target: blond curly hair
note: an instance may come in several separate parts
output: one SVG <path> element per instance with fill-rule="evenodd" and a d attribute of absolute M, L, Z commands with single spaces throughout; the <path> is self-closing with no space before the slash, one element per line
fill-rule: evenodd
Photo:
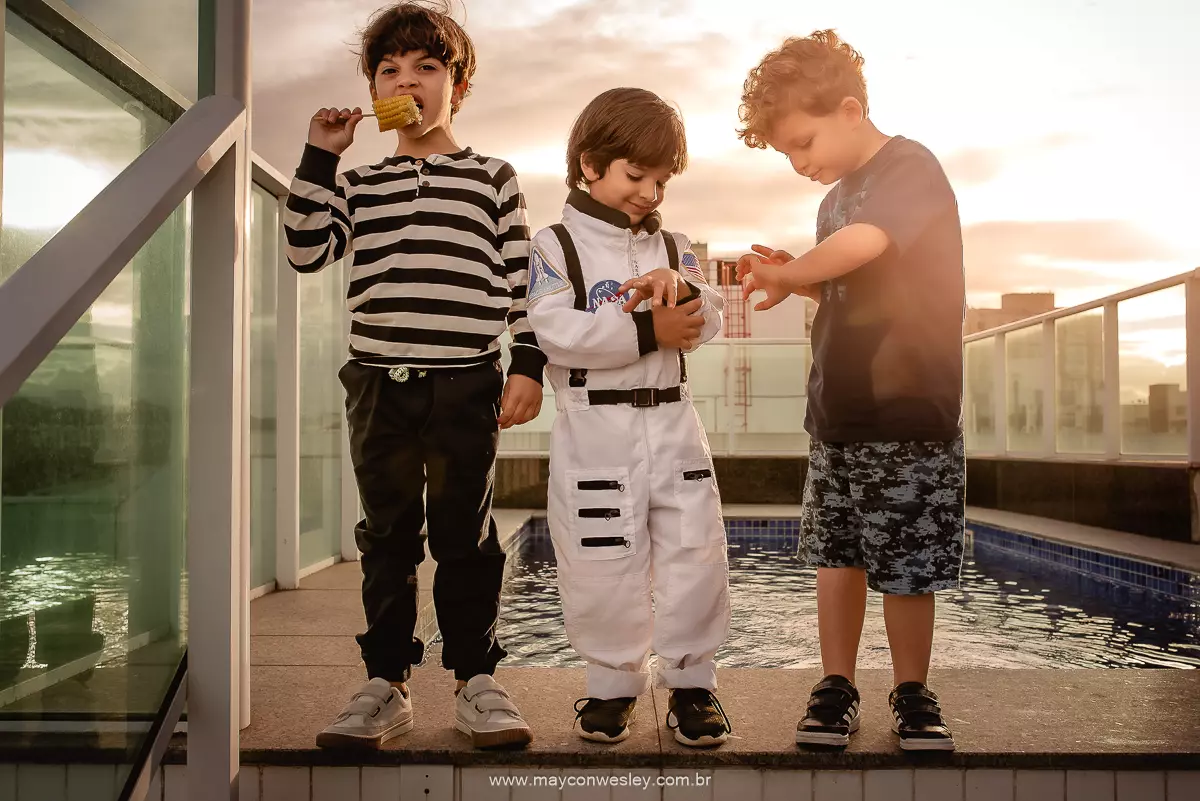
<path fill-rule="evenodd" d="M 786 40 L 780 48 L 767 54 L 745 80 L 738 117 L 743 124 L 737 134 L 749 147 L 763 149 L 768 146 L 765 139 L 779 118 L 794 110 L 802 110 L 817 117 L 832 113 L 846 97 L 854 97 L 867 109 L 867 96 L 863 70 L 864 58 L 831 29 L 816 31 L 806 37 L 793 37 Z"/>

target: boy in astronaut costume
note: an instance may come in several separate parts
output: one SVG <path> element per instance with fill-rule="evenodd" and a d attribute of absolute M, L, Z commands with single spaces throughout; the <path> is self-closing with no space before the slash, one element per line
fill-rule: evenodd
<path fill-rule="evenodd" d="M 730 615 L 726 543 L 719 497 L 706 433 L 692 404 L 683 356 L 719 333 L 724 298 L 708 284 L 686 237 L 664 231 L 657 211 L 668 179 L 686 168 L 686 143 L 680 115 L 654 94 L 640 89 L 614 89 L 595 98 L 575 121 L 568 145 L 568 196 L 561 223 L 539 231 L 533 240 L 527 310 L 530 323 L 548 360 L 547 373 L 555 393 L 558 415 L 553 427 L 548 513 L 568 638 L 587 663 L 587 696 L 575 705 L 583 738 L 611 743 L 627 738 L 638 696 L 648 690 L 650 648 L 659 656 L 658 683 L 671 691 L 667 721 L 679 742 L 696 747 L 724 743 L 731 727 L 716 698 L 715 654 L 728 635 Z"/>

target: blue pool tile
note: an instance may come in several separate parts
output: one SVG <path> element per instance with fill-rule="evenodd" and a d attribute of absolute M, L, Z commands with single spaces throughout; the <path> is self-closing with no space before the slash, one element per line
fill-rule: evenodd
<path fill-rule="evenodd" d="M 1150 591 L 1188 600 L 1200 597 L 1200 575 L 1166 566 L 1092 550 L 1082 546 L 1043 540 L 990 527 L 973 524 L 974 544 L 997 549 L 1024 557 L 1049 563 L 1076 574 L 1100 577 L 1111 583 L 1136 591 Z"/>
<path fill-rule="evenodd" d="M 1188 601 L 1200 600 L 1200 574 L 1092 549 L 1082 546 L 1057 542 L 972 522 L 968 526 L 965 549 L 969 557 L 978 549 L 994 549 L 1026 559 L 1054 565 L 1064 574 L 1073 575 L 1083 592 L 1099 592 L 1094 585 L 1100 585 L 1104 592 L 1138 593 L 1153 592 Z M 782 549 L 795 552 L 799 549 L 800 523 L 798 519 L 730 519 L 725 521 L 727 537 L 731 545 L 753 550 Z M 549 539 L 549 529 L 545 518 L 535 518 L 526 526 L 527 536 Z M 1103 579 L 1103 582 L 1083 581 L 1087 576 Z"/>

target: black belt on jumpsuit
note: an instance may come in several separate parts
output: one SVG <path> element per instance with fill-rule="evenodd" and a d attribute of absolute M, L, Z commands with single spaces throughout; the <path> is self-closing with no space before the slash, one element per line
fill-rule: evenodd
<path fill-rule="evenodd" d="M 680 402 L 682 398 L 680 385 L 664 389 L 652 388 L 638 388 L 623 390 L 591 390 L 587 393 L 589 404 L 593 406 L 604 405 L 618 405 L 629 404 L 636 408 L 656 407 L 664 403 Z"/>

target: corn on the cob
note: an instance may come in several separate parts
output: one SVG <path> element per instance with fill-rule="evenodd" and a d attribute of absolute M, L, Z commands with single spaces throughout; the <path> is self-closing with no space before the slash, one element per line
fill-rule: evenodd
<path fill-rule="evenodd" d="M 412 95 L 404 95 L 397 97 L 374 99 L 373 104 L 380 132 L 399 129 L 421 121 L 421 114 Z"/>

